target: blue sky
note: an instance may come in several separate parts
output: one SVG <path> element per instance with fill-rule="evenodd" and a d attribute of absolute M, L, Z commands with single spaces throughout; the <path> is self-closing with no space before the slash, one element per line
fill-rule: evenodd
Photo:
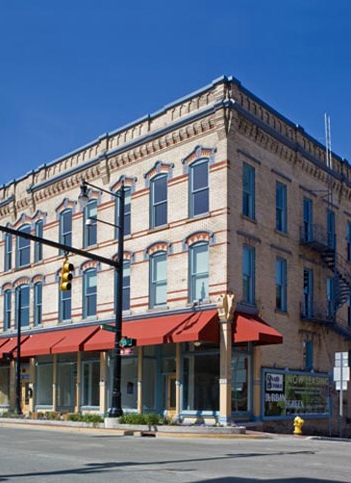
<path fill-rule="evenodd" d="M 110 132 L 206 85 L 222 75 L 235 76 L 245 87 L 324 144 L 324 112 L 330 116 L 332 151 L 351 162 L 351 32 L 350 28 L 351 0 L 179 0 L 172 2 L 157 0 L 142 1 L 90 0 L 0 0 L 0 186 L 83 145 L 105 133 Z"/>

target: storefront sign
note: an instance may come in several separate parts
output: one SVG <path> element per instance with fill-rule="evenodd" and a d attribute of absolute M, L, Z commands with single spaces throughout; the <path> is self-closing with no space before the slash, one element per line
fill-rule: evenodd
<path fill-rule="evenodd" d="M 263 369 L 262 373 L 263 387 L 263 417 L 268 418 L 281 417 L 295 415 L 327 416 L 329 407 L 328 402 L 330 380 L 326 374 L 314 374 L 299 372 L 281 371 L 277 370 Z"/>

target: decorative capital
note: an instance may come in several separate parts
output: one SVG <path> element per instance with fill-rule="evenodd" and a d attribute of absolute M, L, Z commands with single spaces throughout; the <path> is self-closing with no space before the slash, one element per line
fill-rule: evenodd
<path fill-rule="evenodd" d="M 228 292 L 228 293 L 220 295 L 217 300 L 217 306 L 220 319 L 224 319 L 232 322 L 234 315 L 236 303 L 235 302 L 235 297 L 234 293 L 230 292 Z"/>

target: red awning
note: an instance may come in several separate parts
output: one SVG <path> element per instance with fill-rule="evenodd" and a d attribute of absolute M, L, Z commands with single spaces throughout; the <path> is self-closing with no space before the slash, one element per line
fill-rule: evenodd
<path fill-rule="evenodd" d="M 85 343 L 99 330 L 99 326 L 89 327 L 72 328 L 60 331 L 62 337 L 51 349 L 51 353 L 55 354 L 60 353 L 71 353 L 75 352 L 82 351 Z M 51 332 L 52 335 L 56 332 Z"/>
<path fill-rule="evenodd" d="M 258 316 L 240 313 L 236 313 L 234 318 L 233 331 L 233 339 L 234 343 L 241 343 L 252 342 L 257 345 L 272 344 L 279 344 L 283 342 L 283 336 L 275 329 L 266 323 L 260 318 Z"/>
<path fill-rule="evenodd" d="M 2 338 L 4 339 L 0 339 L 0 348 L 10 340 L 9 338 Z"/>
<path fill-rule="evenodd" d="M 16 351 L 17 347 L 17 337 L 15 336 L 6 340 L 8 341 L 0 347 L 0 358 L 2 358 L 4 353 L 12 353 Z M 28 335 L 26 336 L 22 336 L 21 339 L 21 350 L 22 348 L 22 344 L 27 340 L 29 336 Z"/>
<path fill-rule="evenodd" d="M 219 339 L 219 333 L 218 314 L 217 310 L 211 310 L 207 311 L 203 311 L 148 318 L 140 320 L 128 322 L 124 322 L 122 326 L 122 336 L 136 339 L 138 346 L 180 342 L 199 341 L 197 340 L 217 342 Z M 84 351 L 99 350 L 113 349 L 115 337 L 114 333 L 102 329 L 84 344 Z"/>
<path fill-rule="evenodd" d="M 21 356 L 26 357 L 32 357 L 42 355 L 47 355 L 52 353 L 52 348 L 65 337 L 63 333 L 67 331 L 47 331 L 37 334 L 32 334 L 25 342 L 21 348 Z"/>

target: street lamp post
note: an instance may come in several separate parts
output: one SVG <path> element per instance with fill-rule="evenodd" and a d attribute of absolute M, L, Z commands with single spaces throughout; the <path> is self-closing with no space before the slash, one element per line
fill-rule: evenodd
<path fill-rule="evenodd" d="M 112 195 L 119 199 L 118 223 L 117 227 L 118 231 L 118 265 L 115 267 L 117 283 L 116 299 L 115 318 L 115 331 L 114 354 L 113 383 L 111 405 L 108 412 L 108 417 L 119 417 L 123 415 L 121 392 L 121 366 L 122 361 L 121 354 L 121 349 L 119 344 L 122 336 L 122 313 L 123 291 L 123 265 L 124 243 L 124 220 L 125 198 L 125 192 L 123 182 L 119 191 L 114 193 L 97 186 L 91 184 L 83 180 L 81 186 L 81 191 L 79 198 L 81 207 L 85 208 L 89 200 L 88 190 L 88 186 L 92 187 Z"/>
<path fill-rule="evenodd" d="M 21 400 L 21 333 L 22 315 L 21 311 L 22 307 L 21 308 L 22 300 L 21 288 L 19 285 L 17 295 L 17 302 L 18 306 L 17 313 L 17 345 L 16 368 L 16 389 L 15 410 L 18 415 L 22 415 Z"/>

